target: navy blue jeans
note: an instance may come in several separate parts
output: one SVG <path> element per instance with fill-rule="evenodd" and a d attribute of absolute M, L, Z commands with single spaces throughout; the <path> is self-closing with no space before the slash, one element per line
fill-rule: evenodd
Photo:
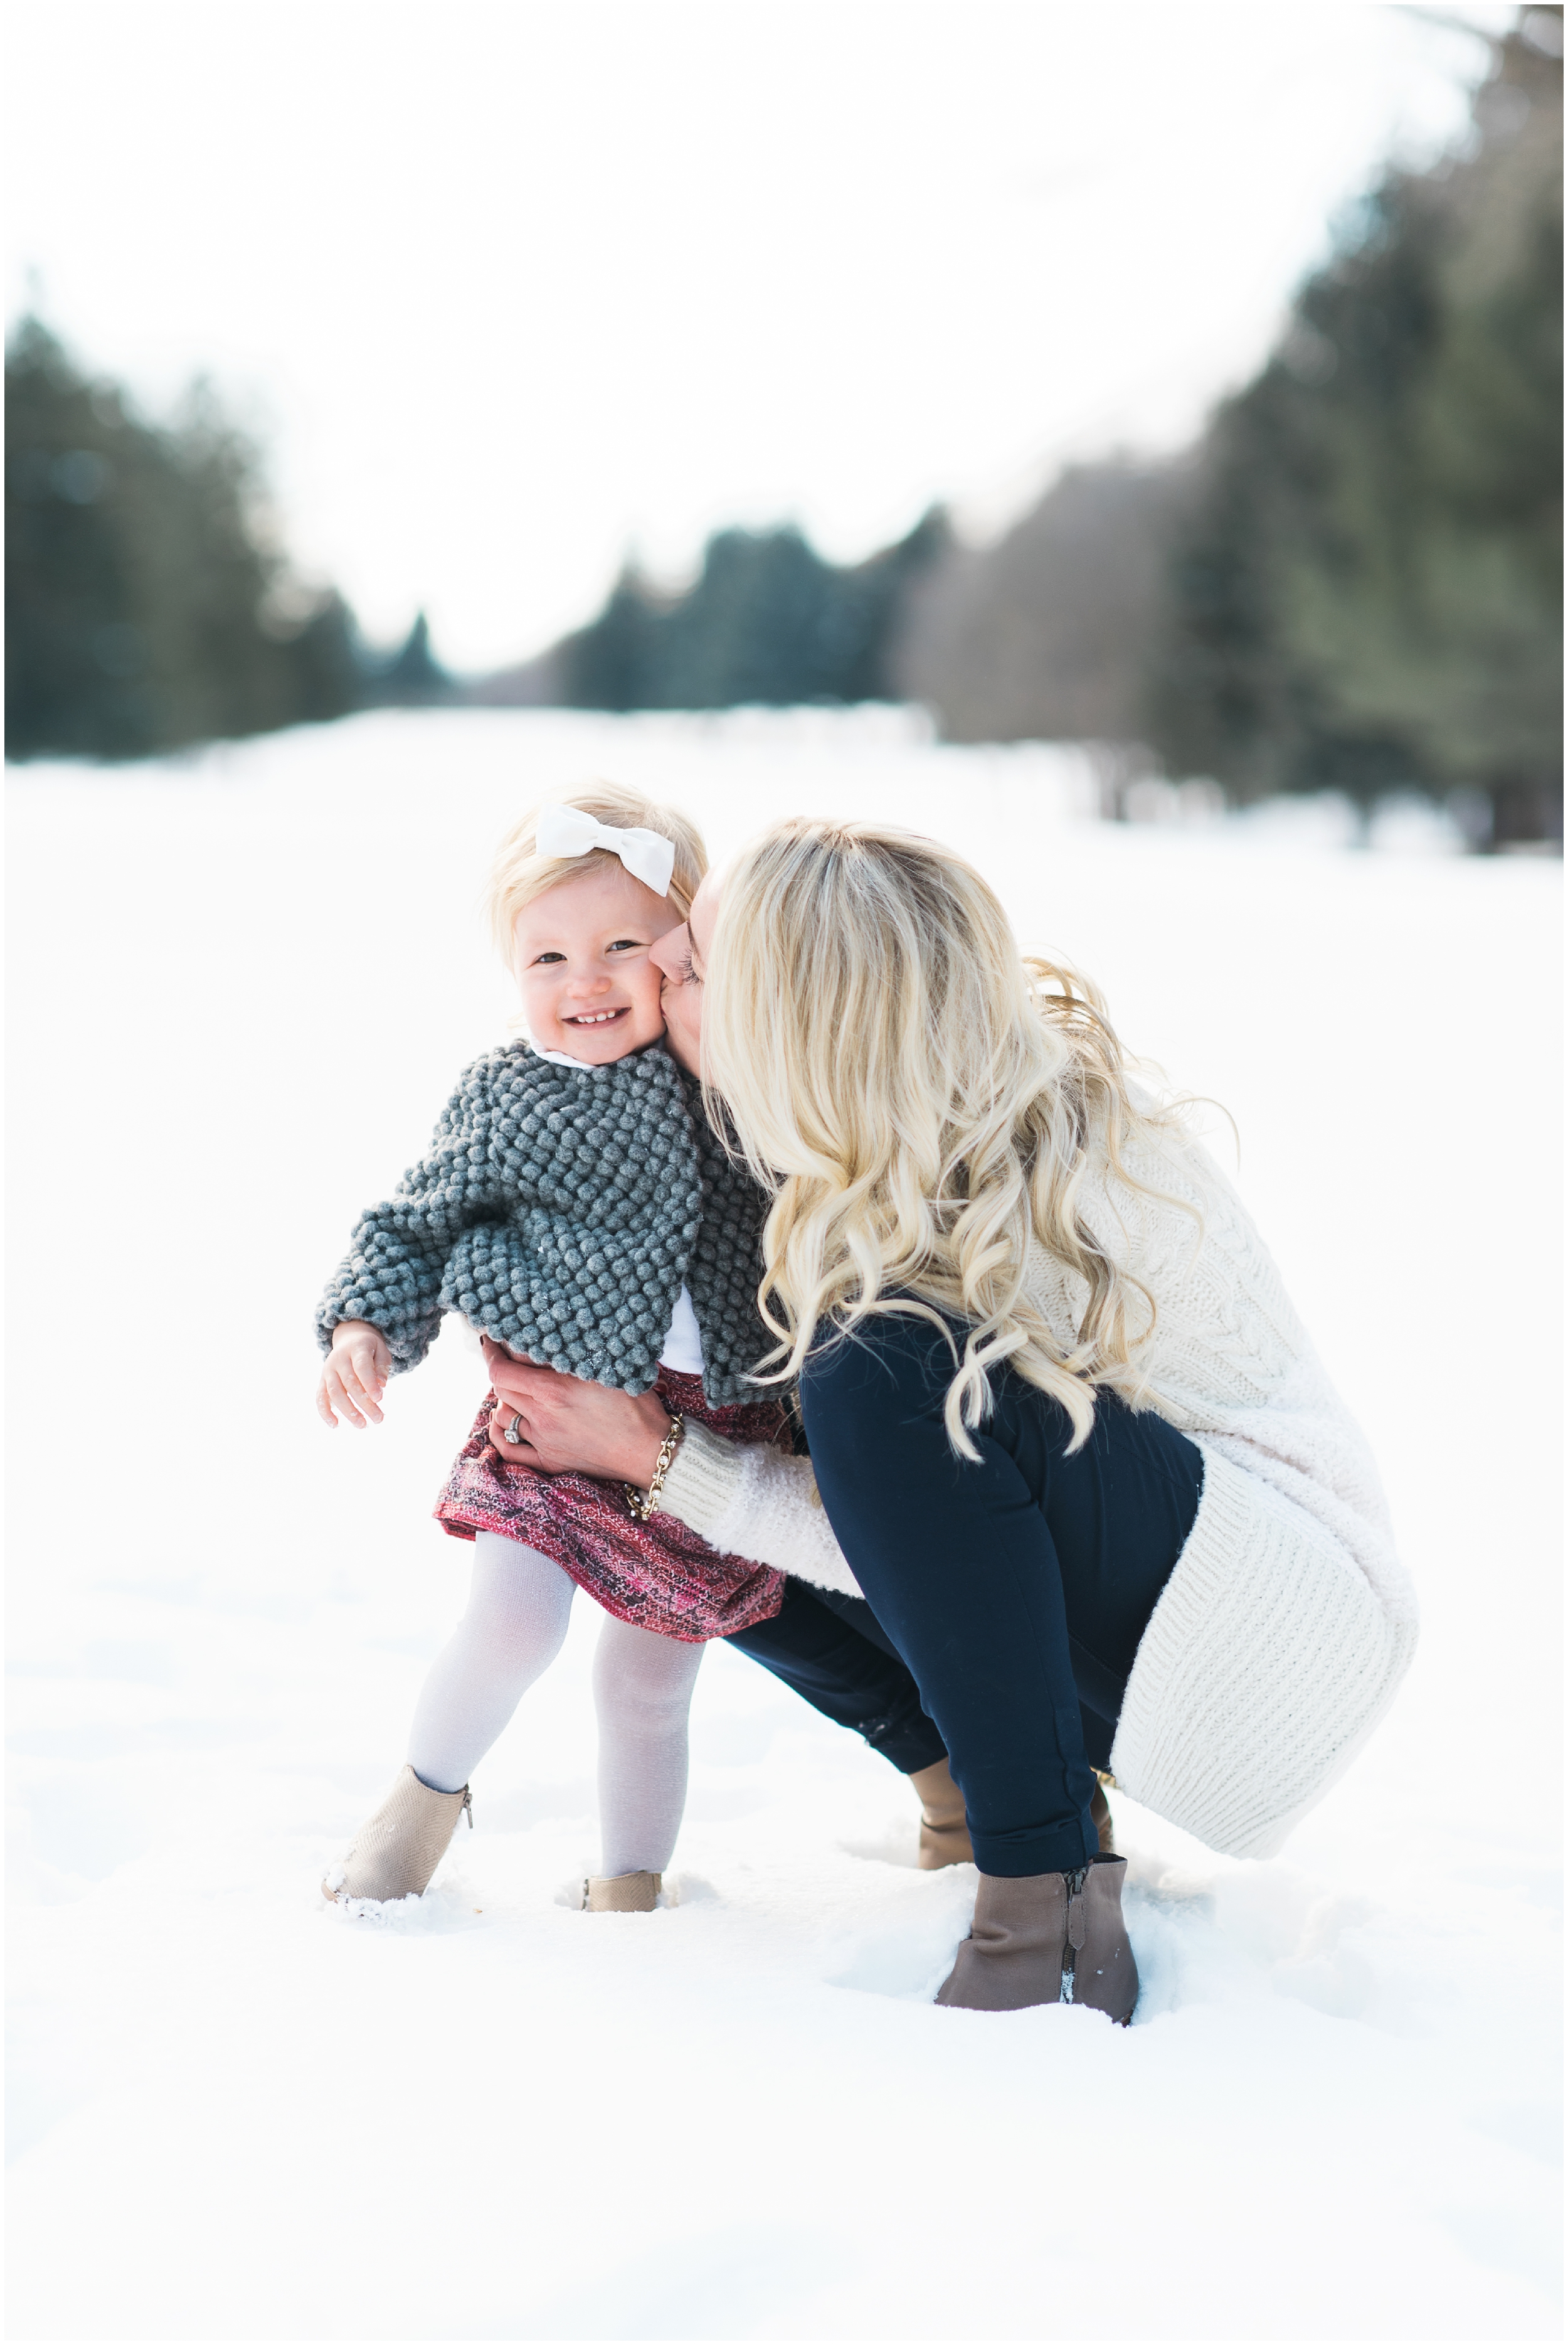
<path fill-rule="evenodd" d="M 991 1875 L 1025 1876 L 1080 1866 L 1098 1849 L 1088 1811 L 1095 1766 L 1105 1767 L 1138 1643 L 1195 1520 L 1202 1487 L 1202 1454 L 1163 1418 L 1099 1395 L 1090 1439 L 1069 1457 L 1070 1423 L 1060 1405 L 1011 1375 L 994 1376 L 995 1408 L 975 1435 L 978 1462 L 954 1456 L 941 1414 L 954 1360 L 944 1335 L 927 1322 L 895 1315 L 864 1322 L 853 1336 L 824 1342 L 807 1361 L 801 1386 L 802 1412 L 819 1487 L 835 1534 L 879 1624 L 913 1676 L 964 1795 L 978 1867 Z"/>
<path fill-rule="evenodd" d="M 925 1709 L 915 1680 L 865 1602 L 786 1579 L 782 1609 L 774 1618 L 732 1635 L 726 1641 L 756 1660 L 835 1723 L 859 1732 L 873 1748 L 905 1774 L 917 1771 L 946 1756 L 941 1736 Z"/>

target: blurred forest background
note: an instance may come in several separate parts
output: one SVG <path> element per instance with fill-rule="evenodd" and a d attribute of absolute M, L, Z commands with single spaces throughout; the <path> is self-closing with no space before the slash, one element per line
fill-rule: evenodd
<path fill-rule="evenodd" d="M 6 350 L 6 754 L 121 759 L 391 704 L 553 705 L 622 711 L 894 699 L 924 702 L 948 739 L 1093 743 L 1108 814 L 1150 782 L 1201 782 L 1238 806 L 1282 793 L 1339 790 L 1361 806 L 1409 790 L 1445 801 L 1478 848 L 1562 842 L 1562 8 L 1527 7 L 1494 46 L 1464 148 L 1432 170 L 1391 172 L 1340 227 L 1329 261 L 1299 289 L 1285 332 L 1258 377 L 1218 408 L 1196 447 L 1159 462 L 1128 457 L 1068 469 L 997 543 L 969 547 L 935 510 L 902 542 L 854 566 L 825 562 L 794 527 L 719 532 L 692 584 L 676 592 L 627 566 L 597 616 L 539 657 L 479 680 L 445 673 L 421 618 L 394 651 L 373 651 L 340 595 L 296 576 L 269 510 L 259 453 L 199 383 L 170 421 L 139 415 L 123 390 L 89 373 L 35 316 L 24 320 Z"/>

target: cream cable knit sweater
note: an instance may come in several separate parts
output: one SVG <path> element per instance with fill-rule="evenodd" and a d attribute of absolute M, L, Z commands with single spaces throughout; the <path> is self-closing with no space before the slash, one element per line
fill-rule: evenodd
<path fill-rule="evenodd" d="M 1148 1375 L 1148 1402 L 1197 1442 L 1205 1457 L 1205 1487 L 1193 1529 L 1138 1647 L 1111 1757 L 1118 1787 L 1223 1853 L 1268 1857 L 1348 1765 L 1385 1711 L 1412 1656 L 1418 1628 L 1415 1592 L 1396 1555 L 1378 1473 L 1363 1437 L 1331 1386 L 1244 1205 L 1204 1150 L 1187 1144 L 1174 1160 L 1140 1147 L 1126 1155 L 1134 1174 L 1200 1207 L 1202 1235 L 1189 1213 L 1102 1178 L 1086 1182 L 1079 1210 L 1095 1233 L 1124 1248 L 1158 1304 L 1156 1332 L 1138 1360 Z M 665 1483 L 664 1504 L 717 1548 L 845 1593 L 859 1593 L 819 1499 L 809 1459 L 732 1444 L 691 1426 Z M 1028 1291 L 1065 1347 L 1074 1343 L 1087 1290 L 1037 1245 L 1029 1264 Z"/>

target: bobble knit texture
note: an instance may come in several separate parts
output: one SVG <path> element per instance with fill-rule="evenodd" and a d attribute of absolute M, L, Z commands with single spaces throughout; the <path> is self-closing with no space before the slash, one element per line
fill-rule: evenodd
<path fill-rule="evenodd" d="M 1245 1206 L 1202 1149 L 1188 1147 L 1176 1166 L 1135 1146 L 1126 1153 L 1134 1176 L 1199 1207 L 1203 1230 L 1176 1206 L 1111 1183 L 1103 1168 L 1087 1172 L 1077 1203 L 1091 1231 L 1127 1256 L 1154 1295 L 1158 1316 L 1139 1361 L 1149 1376 L 1146 1399 L 1204 1452 L 1205 1487 L 1194 1527 L 1138 1647 L 1112 1751 L 1112 1771 L 1127 1793 L 1226 1854 L 1267 1857 L 1345 1769 L 1385 1713 L 1412 1658 L 1419 1626 L 1414 1589 L 1397 1556 L 1377 1469 L 1362 1435 L 1330 1384 Z M 741 1457 L 712 1435 L 683 1444 L 665 1484 L 664 1503 L 717 1547 L 842 1590 L 855 1586 L 818 1499 L 809 1461 L 755 1449 Z M 1075 1343 L 1088 1290 L 1038 1244 L 1027 1264 L 1027 1290 L 1065 1349 Z"/>
<path fill-rule="evenodd" d="M 325 1350 L 339 1320 L 368 1320 L 386 1336 L 396 1372 L 419 1365 L 450 1310 L 520 1355 L 568 1374 L 636 1395 L 652 1388 L 682 1284 L 688 1288 L 703 1340 L 704 1393 L 716 1405 L 755 1397 L 748 1379 L 763 1345 L 755 1299 L 767 1198 L 731 1163 L 703 1115 L 699 1090 L 659 1044 L 604 1067 L 561 1067 L 520 1043 L 482 1056 L 464 1071 L 425 1157 L 404 1175 L 390 1199 L 366 1211 L 318 1309 L 317 1330 Z"/>

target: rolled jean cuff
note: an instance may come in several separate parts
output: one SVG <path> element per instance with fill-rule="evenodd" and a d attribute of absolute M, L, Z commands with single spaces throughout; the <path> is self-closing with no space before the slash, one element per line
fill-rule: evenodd
<path fill-rule="evenodd" d="M 969 1828 L 976 1868 L 983 1873 L 1000 1878 L 1027 1878 L 1047 1873 L 1077 1871 L 1090 1863 L 1099 1851 L 1098 1833 L 1086 1807 L 1077 1824 L 987 1833 L 976 1829 L 971 1819 Z"/>
<path fill-rule="evenodd" d="M 875 1721 L 865 1722 L 859 1728 L 866 1741 L 901 1772 L 911 1775 L 947 1758 L 946 1749 L 935 1725 L 921 1713 L 901 1722 L 885 1725 Z"/>

